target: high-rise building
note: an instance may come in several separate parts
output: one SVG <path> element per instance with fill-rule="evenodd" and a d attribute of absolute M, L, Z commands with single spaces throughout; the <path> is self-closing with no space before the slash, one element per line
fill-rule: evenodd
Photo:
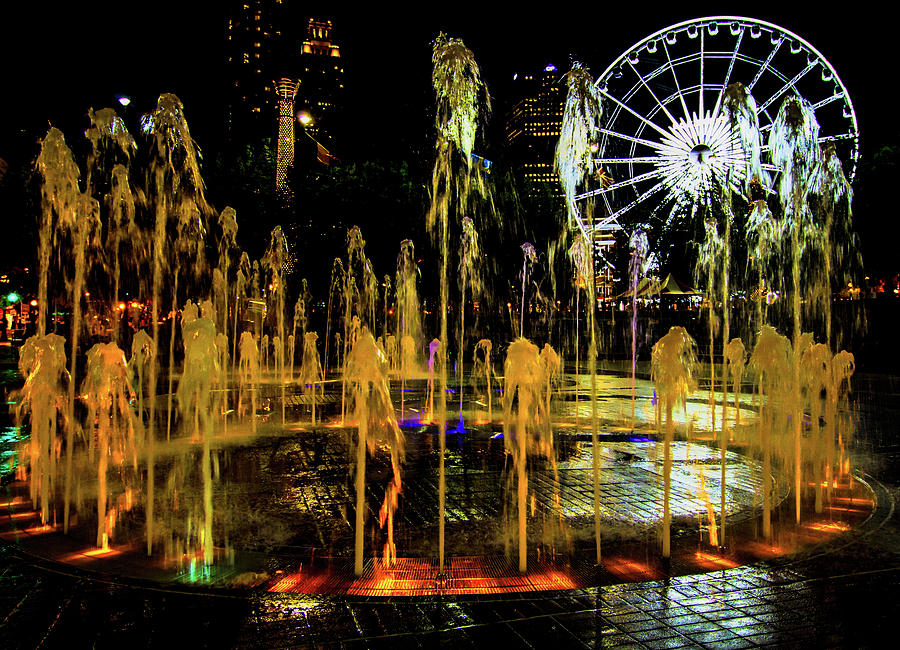
<path fill-rule="evenodd" d="M 310 18 L 307 24 L 306 36 L 300 46 L 300 53 L 298 65 L 298 75 L 300 82 L 297 110 L 305 113 L 308 119 L 305 128 L 314 138 L 332 140 L 342 104 L 342 98 L 344 86 L 344 68 L 339 45 L 332 39 L 333 21 Z"/>
<path fill-rule="evenodd" d="M 247 137 L 268 136 L 273 130 L 275 115 L 275 80 L 291 74 L 286 65 L 286 42 L 291 40 L 290 34 L 285 31 L 290 22 L 284 0 L 232 0 L 226 19 L 226 77 L 229 88 L 226 120 L 228 129 L 232 136 Z"/>
<path fill-rule="evenodd" d="M 505 121 L 505 140 L 509 159 L 516 170 L 527 194 L 532 197 L 543 194 L 549 194 L 558 197 L 562 195 L 562 188 L 554 166 L 555 152 L 559 140 L 566 96 L 565 76 L 551 63 L 537 73 L 515 74 L 512 83 L 512 102 Z M 595 280 L 596 296 L 609 297 L 612 291 L 612 267 L 609 261 L 611 248 L 616 244 L 614 231 L 606 229 L 593 230 L 592 215 L 581 214 L 593 239 L 592 243 L 595 256 Z"/>
<path fill-rule="evenodd" d="M 539 73 L 515 73 L 512 84 L 512 102 L 505 121 L 505 139 L 509 157 L 524 183 L 526 192 L 530 195 L 548 191 L 556 195 L 561 194 L 558 177 L 554 170 L 554 155 L 560 132 L 565 98 L 565 88 L 561 74 L 551 62 Z"/>

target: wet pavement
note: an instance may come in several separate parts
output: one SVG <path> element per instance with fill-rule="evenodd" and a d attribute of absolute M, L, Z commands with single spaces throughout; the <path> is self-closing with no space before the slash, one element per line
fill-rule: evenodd
<path fill-rule="evenodd" d="M 600 587 L 524 593 L 413 597 L 322 596 L 285 593 L 246 593 L 120 579 L 32 558 L 13 546 L 0 542 L 0 648 L 67 647 L 247 647 L 251 648 L 480 647 L 499 642 L 510 648 L 578 647 L 879 647 L 892 644 L 888 632 L 900 614 L 900 522 L 894 509 L 900 490 L 899 381 L 888 376 L 854 377 L 854 396 L 861 424 L 854 445 L 854 462 L 874 493 L 875 509 L 865 522 L 800 553 L 719 571 L 639 582 L 621 583 L 621 577 L 608 570 L 600 575 Z"/>

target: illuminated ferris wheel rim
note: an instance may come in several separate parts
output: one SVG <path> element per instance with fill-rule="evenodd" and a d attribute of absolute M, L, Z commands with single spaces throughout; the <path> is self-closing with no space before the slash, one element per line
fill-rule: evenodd
<path fill-rule="evenodd" d="M 842 115 L 850 124 L 841 134 L 820 136 L 819 143 L 849 141 L 848 178 L 853 180 L 858 154 L 858 123 L 849 93 L 833 66 L 811 43 L 793 32 L 767 21 L 737 16 L 712 16 L 683 21 L 661 29 L 634 44 L 613 61 L 594 82 L 606 104 L 600 157 L 594 160 L 598 167 L 626 163 L 631 175 L 627 178 L 613 178 L 599 187 L 575 196 L 578 200 L 600 195 L 606 203 L 608 216 L 593 222 L 594 232 L 620 230 L 618 218 L 642 203 L 662 200 L 659 193 L 671 194 L 678 185 L 693 182 L 690 175 L 722 178 L 729 167 L 736 171 L 735 181 L 746 177 L 746 154 L 733 132 L 722 131 L 724 94 L 736 62 L 745 68 L 756 68 L 756 75 L 748 87 L 751 92 L 765 72 L 782 86 L 757 108 L 757 116 L 765 115 L 769 122 L 758 129 L 763 136 L 774 120 L 767 111 L 778 100 L 790 95 L 804 97 L 796 86 L 819 64 L 823 69 L 816 90 L 828 81 L 834 84 L 832 92 L 813 105 L 816 110 L 835 101 L 843 103 Z M 806 52 L 806 65 L 797 75 L 785 74 L 772 62 L 784 43 L 790 52 L 781 54 L 792 62 Z M 771 48 L 767 58 L 755 57 L 753 52 L 740 52 L 744 36 L 749 31 L 748 43 L 768 32 Z M 657 53 L 660 43 L 667 59 L 643 76 L 637 68 L 643 53 Z M 674 46 L 683 32 L 693 41 L 699 36 L 699 50 L 688 47 L 688 54 L 672 59 L 668 46 Z M 616 96 L 608 87 L 630 68 L 638 78 L 624 95 Z M 700 83 L 682 86 L 676 69 L 699 63 Z M 606 157 L 610 137 L 630 142 L 630 154 L 622 158 Z M 734 37 L 735 41 L 725 49 L 704 51 L 707 30 L 710 38 L 718 37 L 720 28 L 726 30 L 721 38 Z M 622 207 L 613 207 L 608 198 L 615 190 L 634 187 L 636 196 Z M 674 91 L 660 99 L 651 88 L 651 82 L 661 83 L 661 76 L 670 74 L 675 84 Z M 704 78 L 704 66 L 708 63 L 729 66 L 724 81 Z M 637 94 L 645 90 L 652 96 L 651 109 L 644 116 L 631 105 Z M 609 127 L 624 115 L 639 122 L 633 133 L 620 133 Z M 718 95 L 711 112 L 704 104 L 704 97 L 712 92 Z M 635 173 L 634 167 L 642 165 L 654 167 L 643 173 Z M 778 167 L 764 163 L 763 170 L 778 173 Z M 760 142 L 760 152 L 768 151 L 767 143 Z M 695 104 L 693 112 L 688 107 L 689 98 Z M 660 120 L 659 112 L 664 113 L 667 121 Z M 677 112 L 683 113 L 684 119 L 675 118 Z M 703 170 L 697 163 L 710 163 Z M 649 189 L 637 187 L 651 182 Z M 635 155 L 638 147 L 642 148 L 642 155 Z"/>

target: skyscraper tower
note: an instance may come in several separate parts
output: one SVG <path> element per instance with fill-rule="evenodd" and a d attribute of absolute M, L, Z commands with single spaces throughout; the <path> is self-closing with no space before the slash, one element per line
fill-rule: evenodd
<path fill-rule="evenodd" d="M 510 157 L 525 184 L 525 190 L 529 195 L 548 190 L 556 195 L 561 193 L 558 178 L 554 170 L 554 153 L 561 129 L 565 92 L 562 75 L 551 62 L 539 73 L 514 74 L 512 86 L 513 102 L 505 120 L 505 138 Z"/>
<path fill-rule="evenodd" d="M 278 136 L 275 183 L 277 192 L 281 195 L 287 196 L 289 189 L 287 182 L 287 174 L 294 161 L 294 112 L 295 100 L 300 82 L 289 78 L 282 78 L 275 84 L 278 106 Z"/>
<path fill-rule="evenodd" d="M 308 114 L 309 120 L 304 128 L 315 138 L 326 141 L 333 140 L 336 124 L 342 104 L 344 70 L 340 47 L 332 37 L 333 21 L 311 18 L 307 22 L 306 36 L 300 46 L 298 73 L 300 81 L 300 89 L 298 95 L 298 110 Z"/>
<path fill-rule="evenodd" d="M 286 69 L 286 54 L 291 37 L 286 28 L 291 24 L 284 0 L 232 0 L 227 15 L 225 29 L 226 72 L 229 86 L 227 124 L 229 132 L 245 137 L 270 136 L 276 105 L 273 100 L 274 80 L 286 75 L 296 76 L 296 71 L 291 72 Z"/>

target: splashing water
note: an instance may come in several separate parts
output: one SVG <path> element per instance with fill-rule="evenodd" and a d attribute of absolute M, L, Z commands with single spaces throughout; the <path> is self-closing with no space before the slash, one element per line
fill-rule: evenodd
<path fill-rule="evenodd" d="M 471 296 L 473 300 L 480 296 L 483 289 L 481 271 L 481 252 L 478 234 L 473 221 L 468 217 L 464 217 L 462 221 L 462 229 L 459 256 L 458 280 L 461 292 L 460 313 L 460 322 L 457 372 L 459 384 L 459 420 L 456 432 L 465 432 L 463 416 L 464 374 L 464 350 L 466 350 L 465 335 L 466 294 L 467 288 L 471 290 Z"/>
<path fill-rule="evenodd" d="M 492 344 L 489 339 L 480 339 L 475 347 L 473 354 L 473 370 L 472 375 L 473 383 L 483 377 L 488 413 L 488 422 L 493 422 L 492 411 L 492 390 L 491 386 L 492 370 L 491 354 Z"/>
<path fill-rule="evenodd" d="M 674 434 L 674 421 L 672 414 L 674 407 L 680 403 L 686 410 L 686 398 L 697 388 L 694 376 L 696 364 L 696 344 L 683 327 L 675 326 L 653 346 L 651 360 L 651 378 L 655 385 L 660 402 L 660 408 L 665 409 L 664 468 L 663 484 L 664 488 L 664 499 L 662 529 L 662 557 L 669 558 L 671 554 L 671 523 L 670 502 L 672 457 L 671 446 Z"/>
<path fill-rule="evenodd" d="M 355 572 L 357 576 L 362 575 L 365 502 L 365 481 L 366 447 L 374 454 L 376 440 L 383 440 L 390 448 L 393 475 L 387 490 L 380 518 L 382 525 L 388 524 L 388 541 L 385 546 L 385 564 L 390 564 L 397 555 L 393 540 L 393 514 L 401 487 L 400 464 L 403 458 L 404 439 L 396 420 L 391 400 L 387 375 L 387 361 L 368 329 L 364 327 L 355 343 L 346 362 L 348 381 L 354 404 L 353 417 L 358 426 L 356 465 Z"/>
<path fill-rule="evenodd" d="M 629 274 L 631 279 L 632 297 L 631 341 L 632 363 L 631 385 L 632 417 L 632 429 L 635 425 L 636 392 L 637 314 L 637 290 L 639 279 L 645 277 L 648 259 L 649 243 L 645 230 L 638 228 L 632 233 L 629 242 L 632 253 L 629 265 Z"/>
<path fill-rule="evenodd" d="M 433 42 L 432 61 L 433 65 L 432 84 L 435 93 L 436 111 L 435 125 L 437 130 L 436 156 L 432 179 L 430 208 L 426 216 L 426 226 L 440 246 L 440 326 L 439 339 L 444 347 L 439 359 L 440 396 L 438 416 L 440 450 L 439 461 L 439 564 L 442 573 L 445 565 L 445 495 L 446 489 L 445 462 L 447 410 L 446 406 L 448 343 L 447 315 L 449 302 L 449 217 L 452 205 L 459 217 L 467 209 L 472 187 L 483 196 L 488 196 L 480 166 L 472 166 L 472 153 L 481 116 L 490 112 L 490 99 L 481 79 L 480 71 L 473 54 L 460 39 L 451 38 L 442 33 Z M 459 154 L 463 160 L 463 173 L 456 173 Z"/>
<path fill-rule="evenodd" d="M 586 238 L 590 239 L 582 216 L 579 212 L 575 200 L 577 188 L 593 175 L 595 170 L 594 158 L 601 127 L 601 120 L 603 115 L 600 92 L 594 84 L 589 69 L 578 61 L 573 61 L 570 70 L 565 77 L 568 89 L 563 115 L 560 137 L 555 156 L 555 166 L 563 187 L 570 225 L 576 226 Z"/>
<path fill-rule="evenodd" d="M 128 377 L 124 354 L 115 343 L 97 343 L 88 351 L 86 373 L 81 389 L 88 411 L 88 422 L 96 424 L 98 461 L 97 474 L 97 527 L 96 546 L 107 550 L 112 531 L 113 523 L 107 512 L 107 474 L 109 461 L 119 459 L 119 465 L 127 457 L 131 458 L 133 466 L 137 468 L 136 437 L 141 426 L 129 403 L 133 393 Z M 86 434 L 93 437 L 93 428 Z"/>
<path fill-rule="evenodd" d="M 16 413 L 17 424 L 21 427 L 24 413 L 30 414 L 31 433 L 26 454 L 31 468 L 30 479 L 30 496 L 32 503 L 37 504 L 40 498 L 41 522 L 45 524 L 49 522 L 50 499 L 52 488 L 51 482 L 56 476 L 56 449 L 61 441 L 58 431 L 58 421 L 67 409 L 64 399 L 64 383 L 68 378 L 66 367 L 65 338 L 55 334 L 38 334 L 27 339 L 20 350 L 19 359 L 19 371 L 25 379 Z M 70 420 L 67 429 L 75 425 Z"/>
<path fill-rule="evenodd" d="M 527 572 L 526 504 L 528 485 L 526 466 L 530 436 L 537 436 L 537 451 L 552 448 L 552 438 L 549 433 L 549 414 L 546 409 L 543 392 L 547 376 L 537 347 L 527 339 L 519 338 L 510 345 L 504 366 L 504 445 L 507 453 L 512 456 L 517 476 L 518 558 L 518 567 L 521 574 Z"/>
<path fill-rule="evenodd" d="M 316 386 L 324 381 L 324 373 L 320 365 L 318 351 L 316 346 L 318 338 L 317 332 L 307 332 L 304 337 L 302 365 L 300 371 L 299 381 L 307 393 L 311 393 L 311 412 L 312 424 L 315 425 L 316 421 Z"/>

